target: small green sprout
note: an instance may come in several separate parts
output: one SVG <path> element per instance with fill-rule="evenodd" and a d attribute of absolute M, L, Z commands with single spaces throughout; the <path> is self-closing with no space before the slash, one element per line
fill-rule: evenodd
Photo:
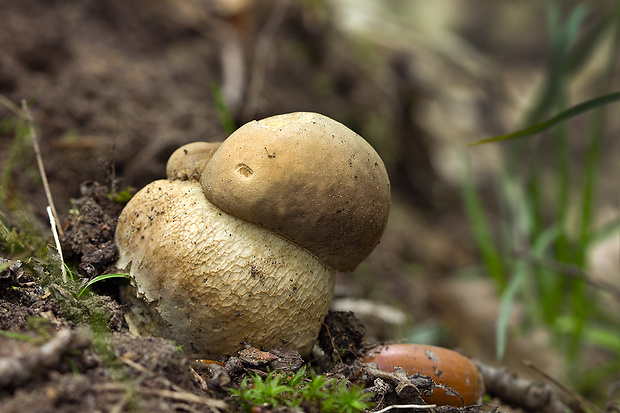
<path fill-rule="evenodd" d="M 374 395 L 371 393 L 363 393 L 363 387 L 354 385 L 349 388 L 348 389 L 344 380 L 336 385 L 336 390 L 332 392 L 332 397 L 328 398 L 322 406 L 322 411 L 344 413 L 354 413 L 371 407 L 371 403 L 367 401 Z"/>
<path fill-rule="evenodd" d="M 312 404 L 322 412 L 341 413 L 353 413 L 369 408 L 373 404 L 367 401 L 374 395 L 370 393 L 363 393 L 363 387 L 354 385 L 348 388 L 348 380 L 328 380 L 324 375 L 307 374 L 305 366 L 291 377 L 282 372 L 269 372 L 265 380 L 257 374 L 250 376 L 252 384 L 248 383 L 248 377 L 244 378 L 239 389 L 230 389 L 231 393 L 239 398 L 241 406 L 245 411 L 251 411 L 253 407 L 274 408 L 284 405 L 290 407 L 296 407 L 303 403 Z"/>
<path fill-rule="evenodd" d="M 135 191 L 135 189 L 131 187 L 128 187 L 123 190 L 118 192 L 114 192 L 109 194 L 109 198 L 113 201 L 117 203 L 124 204 L 128 203 L 131 198 L 132 198 Z"/>
<path fill-rule="evenodd" d="M 319 400 L 325 400 L 329 397 L 329 393 L 323 390 L 328 383 L 326 377 L 322 375 L 315 375 L 310 382 L 306 383 L 300 390 L 300 393 L 303 398 L 308 401 Z"/>
<path fill-rule="evenodd" d="M 108 279 L 117 278 L 130 279 L 130 278 L 129 274 L 123 273 L 118 273 L 114 274 L 106 274 L 100 275 L 94 278 L 87 283 L 79 293 L 78 292 L 77 298 L 80 298 L 85 291 L 92 285 L 100 281 Z"/>
<path fill-rule="evenodd" d="M 0 336 L 3 336 L 14 339 L 29 342 L 36 342 L 38 339 L 29 335 L 10 331 L 0 330 Z"/>
<path fill-rule="evenodd" d="M 70 280 L 75 281 L 75 276 L 74 278 L 73 273 L 71 269 L 67 264 L 63 262 L 63 264 L 66 270 L 66 272 Z"/>
<path fill-rule="evenodd" d="M 9 267 L 11 263 L 10 261 L 5 261 L 7 262 L 0 263 L 0 273 L 5 271 Z"/>
<path fill-rule="evenodd" d="M 284 378 L 286 382 L 289 386 L 294 388 L 300 384 L 304 379 L 305 378 L 306 366 L 304 365 L 292 376 L 285 376 Z"/>

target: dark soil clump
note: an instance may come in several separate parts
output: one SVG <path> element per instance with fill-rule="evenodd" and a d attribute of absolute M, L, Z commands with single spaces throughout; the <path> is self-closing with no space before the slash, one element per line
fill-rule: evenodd
<path fill-rule="evenodd" d="M 75 262 L 86 278 L 92 278 L 101 274 L 118 259 L 118 249 L 114 242 L 114 235 L 119 215 L 123 205 L 110 199 L 111 195 L 107 187 L 101 185 L 96 182 L 90 181 L 84 183 L 80 186 L 81 197 L 74 201 L 72 210 L 68 216 L 66 230 L 61 240 L 65 259 L 70 262 Z"/>

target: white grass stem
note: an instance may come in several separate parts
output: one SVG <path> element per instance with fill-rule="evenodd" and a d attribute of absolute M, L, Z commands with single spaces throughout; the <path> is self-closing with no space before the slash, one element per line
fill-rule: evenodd
<path fill-rule="evenodd" d="M 407 408 L 420 409 L 432 409 L 436 407 L 436 405 L 435 404 L 425 405 L 407 404 L 409 405 L 394 405 L 388 406 L 385 408 L 375 412 L 373 413 L 381 413 L 386 412 L 393 409 L 403 409 Z"/>
<path fill-rule="evenodd" d="M 63 283 L 67 283 L 67 274 L 61 247 L 55 221 L 51 207 L 47 205 L 46 209 L 49 217 L 51 229 L 55 242 L 57 251 L 60 257 Z"/>

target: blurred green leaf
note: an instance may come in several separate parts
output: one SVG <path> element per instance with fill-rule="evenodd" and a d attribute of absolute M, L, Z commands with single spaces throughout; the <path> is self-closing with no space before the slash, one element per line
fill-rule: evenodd
<path fill-rule="evenodd" d="M 582 113 L 620 100 L 620 92 L 617 92 L 598 97 L 578 104 L 562 112 L 549 120 L 532 125 L 524 129 L 514 132 L 485 139 L 471 143 L 470 146 L 474 146 L 494 142 L 510 140 L 536 134 L 546 130 L 556 125 Z"/>
<path fill-rule="evenodd" d="M 227 134 L 230 134 L 236 130 L 236 126 L 223 94 L 219 83 L 215 81 L 211 83 L 211 91 L 218 113 L 221 122 Z"/>
<path fill-rule="evenodd" d="M 493 279 L 500 292 L 504 289 L 506 284 L 505 273 L 503 266 L 501 254 L 497 247 L 496 241 L 491 229 L 486 212 L 471 176 L 471 171 L 469 169 L 463 174 L 460 186 L 462 196 L 467 214 L 473 233 L 475 239 L 488 273 Z"/>

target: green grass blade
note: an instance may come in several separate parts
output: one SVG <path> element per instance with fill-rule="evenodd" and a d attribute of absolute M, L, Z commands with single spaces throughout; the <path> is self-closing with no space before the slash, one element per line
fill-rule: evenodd
<path fill-rule="evenodd" d="M 581 268 L 587 266 L 588 248 L 592 234 L 592 226 L 595 198 L 598 176 L 600 152 L 602 148 L 602 141 L 605 128 L 606 112 L 607 107 L 600 107 L 591 118 L 590 139 L 588 145 L 581 197 L 581 212 L 577 242 L 577 248 L 572 255 L 572 263 Z M 578 357 L 582 342 L 586 339 L 590 318 L 596 309 L 587 293 L 586 281 L 579 279 L 574 279 L 570 281 L 571 289 L 571 315 L 573 327 L 571 331 L 568 352 L 570 360 Z M 601 91 L 609 90 L 612 86 L 617 70 L 618 47 L 620 46 L 620 25 L 616 24 L 615 33 L 606 71 L 599 86 Z M 620 7 L 615 9 L 620 12 Z"/>
<path fill-rule="evenodd" d="M 83 289 L 78 293 L 77 298 L 80 298 L 83 293 L 92 285 L 100 281 L 108 279 L 117 278 L 130 279 L 129 275 L 125 273 L 120 273 L 122 274 L 106 274 L 100 275 L 96 277 L 89 281 Z"/>
<path fill-rule="evenodd" d="M 603 44 L 602 40 L 610 29 L 612 29 L 614 23 L 620 20 L 620 2 L 609 13 L 605 13 L 596 24 L 594 24 L 590 30 L 582 35 L 571 50 L 566 62 L 567 66 L 567 72 L 572 75 L 577 74 L 581 68 L 591 61 L 591 57 L 597 49 L 599 45 Z"/>
<path fill-rule="evenodd" d="M 505 354 L 507 343 L 509 328 L 509 322 L 513 304 L 517 295 L 525 281 L 528 271 L 528 266 L 523 262 L 516 262 L 513 268 L 513 276 L 501 296 L 499 312 L 496 322 L 496 356 L 497 360 L 502 360 Z"/>
<path fill-rule="evenodd" d="M 494 279 L 499 291 L 503 290 L 506 283 L 504 270 L 501 255 L 497 247 L 483 206 L 472 179 L 469 169 L 463 176 L 461 183 L 462 196 L 465 208 L 473 233 L 475 241 L 479 249 L 489 275 Z"/>
<path fill-rule="evenodd" d="M 62 263 L 65 268 L 67 274 L 70 280 L 75 281 L 75 278 L 71 269 L 64 261 L 63 263 Z"/>
<path fill-rule="evenodd" d="M 30 342 L 35 342 L 37 339 L 31 336 L 24 334 L 14 332 L 10 331 L 0 330 L 0 336 L 3 336 L 14 339 L 19 340 Z"/>
<path fill-rule="evenodd" d="M 588 245 L 593 245 L 597 243 L 607 239 L 613 236 L 618 236 L 620 233 L 620 217 L 616 217 L 603 225 L 603 226 L 592 233 L 588 241 Z"/>
<path fill-rule="evenodd" d="M 27 133 L 25 124 L 21 118 L 14 122 L 11 118 L 7 118 L 2 121 L 4 123 L 1 128 L 10 128 L 14 130 L 14 136 L 9 150 L 9 154 L 4 167 L 0 181 L 0 205 L 4 205 L 5 198 L 7 194 L 8 183 L 13 169 L 13 165 L 19 151 L 19 150 L 23 144 L 24 139 Z"/>
<path fill-rule="evenodd" d="M 582 279 L 573 279 L 571 282 L 570 293 L 571 291 L 571 300 L 570 304 L 571 308 L 571 317 L 573 321 L 573 328 L 570 337 L 568 351 L 568 356 L 570 361 L 574 361 L 576 357 L 578 357 L 580 348 L 584 338 L 584 334 L 586 326 L 586 322 L 592 310 L 590 303 L 586 294 L 586 282 Z"/>
<path fill-rule="evenodd" d="M 211 82 L 211 91 L 218 113 L 221 122 L 224 128 L 226 133 L 229 135 L 236 130 L 236 126 L 231 113 L 226 102 L 219 83 L 215 82 Z"/>
<path fill-rule="evenodd" d="M 614 326 L 588 325 L 583 328 L 583 336 L 586 341 L 609 351 L 618 352 L 620 344 L 620 338 Z M 573 335 L 576 327 L 572 317 L 561 317 L 557 320 L 556 327 L 560 332 Z"/>
<path fill-rule="evenodd" d="M 597 173 L 599 169 L 599 160 L 603 137 L 604 122 L 605 114 L 604 107 L 594 113 L 590 127 L 590 136 L 586 156 L 585 172 L 583 174 L 584 178 L 582 183 L 581 194 L 580 222 L 579 223 L 578 243 L 581 247 L 576 253 L 576 258 L 575 262 L 582 267 L 586 264 L 586 255 L 587 247 L 592 236 L 592 221 L 594 213 L 595 196 L 597 184 Z"/>
<path fill-rule="evenodd" d="M 561 309 L 561 304 L 564 299 L 564 291 L 565 277 L 560 276 L 555 272 L 548 269 L 536 265 L 534 282 L 537 287 L 538 294 L 534 299 L 535 305 L 542 313 L 543 320 L 549 325 L 553 325 L 555 319 L 559 316 Z M 542 231 L 534 241 L 532 247 L 531 252 L 535 259 L 544 259 L 548 253 L 551 247 L 564 232 L 559 222 L 547 229 Z"/>
<path fill-rule="evenodd" d="M 582 2 L 577 5 L 571 13 L 567 23 L 562 34 L 563 39 L 566 43 L 566 48 L 567 52 L 572 45 L 573 40 L 577 37 L 578 32 L 582 22 L 587 14 L 587 6 Z"/>
<path fill-rule="evenodd" d="M 569 150 L 567 127 L 567 123 L 563 123 L 557 128 L 555 137 L 556 143 L 556 149 L 557 165 L 556 169 L 557 181 L 557 189 L 555 211 L 556 214 L 555 219 L 561 230 L 556 243 L 556 253 L 557 259 L 563 262 L 571 262 L 571 247 L 569 243 L 569 237 L 567 233 L 567 226 L 570 203 L 569 199 L 570 187 L 570 174 L 571 164 Z"/>
<path fill-rule="evenodd" d="M 591 118 L 590 133 L 590 137 L 586 154 L 586 162 L 583 185 L 581 195 L 581 209 L 579 236 L 579 244 L 583 246 L 582 251 L 583 253 L 579 260 L 580 265 L 585 265 L 585 250 L 592 236 L 592 223 L 598 172 L 600 165 L 599 160 L 602 146 L 605 127 L 606 113 L 606 107 L 601 107 L 593 113 Z M 599 84 L 599 90 L 609 90 L 612 86 L 614 80 L 618 69 L 618 59 L 620 55 L 618 49 L 620 46 L 620 24 L 616 24 L 610 55 L 607 65 L 605 75 L 601 80 Z M 620 4 L 616 9 L 615 17 L 620 21 Z"/>
<path fill-rule="evenodd" d="M 549 65 L 544 85 L 541 89 L 541 93 L 536 103 L 530 111 L 524 124 L 533 124 L 538 122 L 542 119 L 547 116 L 548 111 L 560 100 L 559 96 L 564 88 L 565 80 L 569 76 L 567 62 L 571 46 L 575 38 L 580 25 L 586 13 L 586 7 L 582 4 L 578 5 L 572 12 L 568 18 L 568 21 L 563 25 L 560 18 L 560 8 L 557 2 L 547 2 L 547 13 L 550 43 L 551 43 Z"/>
<path fill-rule="evenodd" d="M 585 112 L 620 100 L 620 92 L 616 92 L 610 94 L 598 97 L 578 104 L 543 122 L 538 123 L 521 130 L 507 134 L 501 135 L 471 143 L 469 146 L 475 146 L 488 143 L 510 140 L 536 134 L 549 129 L 558 124 Z"/>

